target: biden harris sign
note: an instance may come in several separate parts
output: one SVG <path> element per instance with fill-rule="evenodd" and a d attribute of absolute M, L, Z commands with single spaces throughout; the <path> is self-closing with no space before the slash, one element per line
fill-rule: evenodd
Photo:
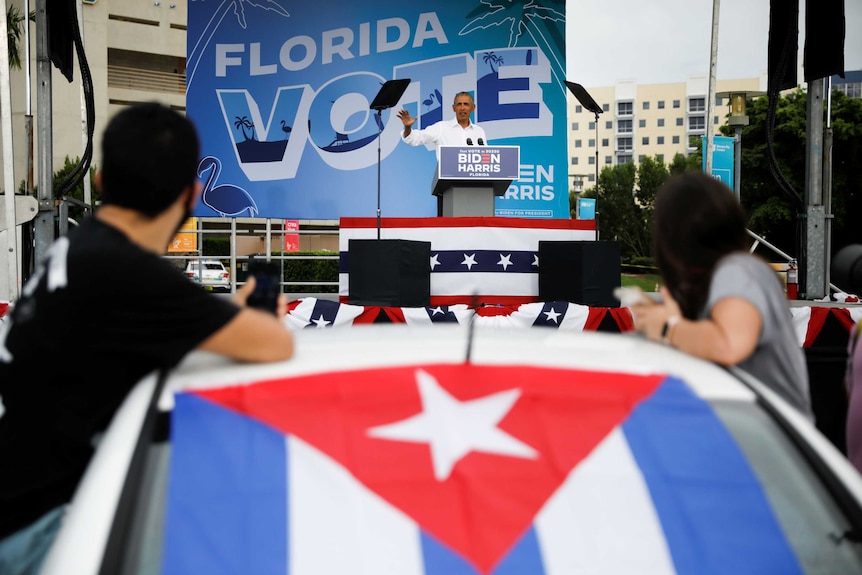
<path fill-rule="evenodd" d="M 471 92 L 477 106 L 472 119 L 484 128 L 491 146 L 520 146 L 520 175 L 496 201 L 495 215 L 544 218 L 568 218 L 565 65 L 565 2 L 558 0 L 497 1 L 493 0 L 379 1 L 372 3 L 332 0 L 303 3 L 286 0 L 192 0 L 189 4 L 187 64 L 187 113 L 200 131 L 203 158 L 198 172 L 205 189 L 196 216 L 326 219 L 375 215 L 379 200 L 383 216 L 418 217 L 436 215 L 436 200 L 429 194 L 437 162 L 435 153 L 400 142 L 402 123 L 395 113 L 402 107 L 418 118 L 415 129 L 453 118 L 452 105 L 456 92 Z M 378 112 L 369 108 L 384 82 L 391 79 L 411 80 L 396 106 Z"/>

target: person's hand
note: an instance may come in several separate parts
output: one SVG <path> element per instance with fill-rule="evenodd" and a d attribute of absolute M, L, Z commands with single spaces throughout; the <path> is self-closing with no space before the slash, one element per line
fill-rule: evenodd
<path fill-rule="evenodd" d="M 256 283 L 254 276 L 248 276 L 246 283 L 239 287 L 231 300 L 237 305 L 244 308 L 247 307 L 247 298 L 253 293 Z M 277 310 L 276 317 L 281 318 L 287 314 L 288 303 L 287 296 L 282 293 L 278 295 L 277 306 Z"/>
<path fill-rule="evenodd" d="M 256 284 L 255 276 L 248 276 L 246 283 L 239 287 L 232 298 L 232 301 L 237 305 L 241 307 L 246 307 L 248 298 L 252 293 Z"/>
<path fill-rule="evenodd" d="M 662 300 L 660 303 L 649 300 L 630 306 L 633 318 L 635 330 L 644 334 L 650 340 L 659 342 L 663 341 L 663 333 L 668 322 L 676 322 L 671 318 L 680 318 L 681 314 L 679 306 L 666 287 L 662 287 L 660 291 Z M 665 338 L 669 335 L 664 333 Z"/>
<path fill-rule="evenodd" d="M 406 109 L 402 109 L 397 112 L 397 115 L 401 120 L 405 128 L 412 128 L 413 124 L 415 123 L 417 119 L 412 117 L 410 113 Z"/>

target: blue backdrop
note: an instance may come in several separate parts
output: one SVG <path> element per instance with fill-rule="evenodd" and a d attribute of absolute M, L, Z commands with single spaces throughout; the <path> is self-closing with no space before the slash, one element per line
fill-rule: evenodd
<path fill-rule="evenodd" d="M 483 126 L 492 144 L 521 146 L 521 176 L 496 203 L 497 216 L 568 218 L 565 65 L 565 2 L 561 0 L 498 1 L 494 0 L 376 1 L 321 0 L 303 3 L 284 0 L 197 0 L 189 3 L 187 66 L 187 115 L 197 124 L 204 150 L 199 174 L 206 187 L 197 215 L 250 216 L 301 219 L 336 219 L 343 216 L 376 216 L 379 162 L 380 207 L 384 217 L 435 216 L 437 203 L 430 193 L 436 158 L 434 152 L 400 142 L 401 122 L 394 113 L 402 106 L 419 118 L 416 128 L 454 117 L 451 105 L 457 91 L 472 92 L 477 104 L 474 120 Z M 368 107 L 385 81 L 398 78 L 412 80 L 398 105 L 378 115 Z"/>

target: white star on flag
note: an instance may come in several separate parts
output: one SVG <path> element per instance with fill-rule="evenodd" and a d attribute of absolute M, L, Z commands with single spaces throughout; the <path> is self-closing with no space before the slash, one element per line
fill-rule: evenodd
<path fill-rule="evenodd" d="M 537 254 L 534 254 L 534 260 L 532 264 L 530 265 L 538 267 L 539 265 L 539 259 Z"/>
<path fill-rule="evenodd" d="M 507 255 L 500 254 L 500 261 L 496 263 L 498 264 L 496 265 L 502 265 L 504 270 L 505 272 L 507 268 L 507 267 L 512 264 L 510 260 L 511 256 L 511 254 L 507 254 Z"/>
<path fill-rule="evenodd" d="M 472 269 L 472 265 L 476 265 L 477 262 L 475 260 L 475 254 L 471 254 L 471 255 L 464 254 L 464 261 L 461 262 L 462 265 L 467 265 L 469 271 L 470 270 Z"/>
<path fill-rule="evenodd" d="M 416 377 L 423 408 L 421 413 L 400 421 L 368 429 L 369 436 L 398 441 L 429 444 L 435 477 L 439 481 L 446 481 L 457 462 L 473 451 L 477 451 L 497 455 L 534 459 L 538 457 L 536 450 L 500 429 L 496 426 L 508 413 L 521 394 L 519 389 L 508 390 L 472 400 L 460 401 L 444 390 L 433 376 L 422 370 L 417 370 Z"/>
<path fill-rule="evenodd" d="M 545 316 L 546 315 L 548 320 L 553 321 L 555 324 L 559 322 L 557 322 L 557 318 L 563 314 L 557 313 L 552 307 L 549 312 L 545 312 Z"/>
<path fill-rule="evenodd" d="M 438 255 L 440 254 L 434 254 L 434 255 L 430 257 L 430 267 L 432 271 L 433 271 L 436 266 L 440 265 L 439 261 L 438 260 Z"/>
<path fill-rule="evenodd" d="M 432 309 L 432 317 L 433 315 L 442 314 L 446 315 L 445 314 L 441 307 L 439 306 Z"/>
<path fill-rule="evenodd" d="M 316 324 L 317 328 L 324 328 L 332 322 L 326 321 L 322 315 L 316 319 L 312 319 L 312 322 Z"/>

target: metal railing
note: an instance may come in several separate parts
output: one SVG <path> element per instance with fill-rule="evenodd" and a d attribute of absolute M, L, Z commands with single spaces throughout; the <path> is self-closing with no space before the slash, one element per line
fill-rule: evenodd
<path fill-rule="evenodd" d="M 227 219 L 213 218 L 199 218 L 196 230 L 181 230 L 179 234 L 188 233 L 197 235 L 197 250 L 180 253 L 167 253 L 164 258 L 185 264 L 189 260 L 217 259 L 229 262 L 230 284 L 230 293 L 235 293 L 237 288 L 245 283 L 245 277 L 238 277 L 247 271 L 247 263 L 253 258 L 268 259 L 281 262 L 284 271 L 284 262 L 295 260 L 340 260 L 337 250 L 332 255 L 284 252 L 280 247 L 285 245 L 284 239 L 286 234 L 295 234 L 313 236 L 338 235 L 339 231 L 336 226 L 313 226 L 314 229 L 287 230 L 280 219 L 252 218 L 243 218 L 242 223 L 238 223 L 236 218 Z M 288 279 L 281 282 L 282 292 L 286 293 L 290 299 L 299 299 L 304 297 L 337 300 L 339 282 L 337 271 L 333 280 L 317 280 L 313 281 Z M 229 238 L 229 253 L 203 253 L 204 236 Z M 238 255 L 238 240 L 243 237 L 256 237 L 263 241 L 263 248 L 255 253 L 244 255 Z M 335 287 L 334 292 L 325 292 L 317 290 L 299 291 L 285 291 L 285 286 Z"/>

